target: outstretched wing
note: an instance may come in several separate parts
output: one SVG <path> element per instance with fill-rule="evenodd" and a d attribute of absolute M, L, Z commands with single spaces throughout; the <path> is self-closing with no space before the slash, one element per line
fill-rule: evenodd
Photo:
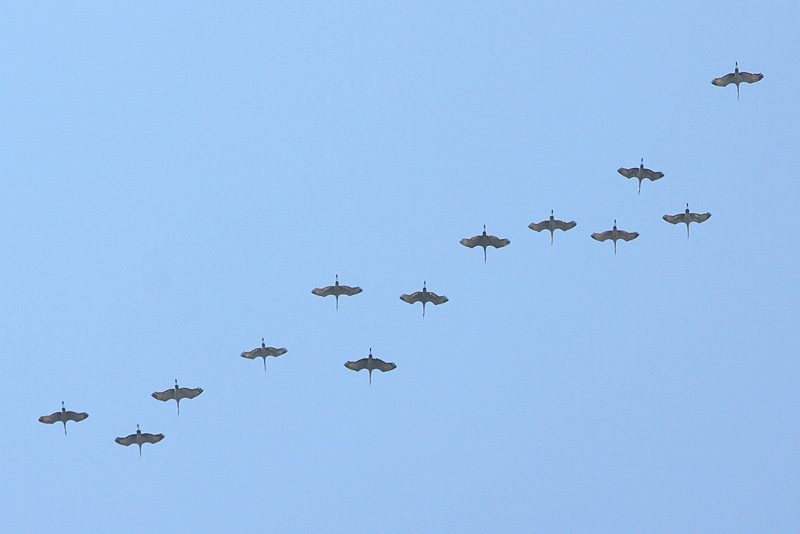
<path fill-rule="evenodd" d="M 315 295 L 324 297 L 333 294 L 333 292 L 334 286 L 325 286 L 327 287 L 314 289 L 310 292 Z"/>
<path fill-rule="evenodd" d="M 664 215 L 663 218 L 666 222 L 673 224 L 676 224 L 685 222 L 685 215 L 686 214 L 682 213 L 681 214 L 671 215 Z"/>
<path fill-rule="evenodd" d="M 132 434 L 122 438 L 124 437 L 119 437 L 115 438 L 115 442 L 119 444 L 124 446 L 128 446 L 136 443 L 136 434 Z"/>
<path fill-rule="evenodd" d="M 638 167 L 636 168 L 620 168 L 618 169 L 618 173 L 619 173 L 627 178 L 631 178 L 636 177 L 636 176 L 639 169 Z"/>
<path fill-rule="evenodd" d="M 532 230 L 539 232 L 543 230 L 549 229 L 549 220 L 546 220 L 539 223 L 531 223 L 527 226 Z"/>
<path fill-rule="evenodd" d="M 601 242 L 612 238 L 612 232 L 611 230 L 600 233 L 594 233 L 590 236 L 594 239 Z"/>
<path fill-rule="evenodd" d="M 340 285 L 341 294 L 349 296 L 355 295 L 362 292 L 362 288 L 357 286 L 355 287 L 348 286 L 344 285 Z"/>
<path fill-rule="evenodd" d="M 356 361 L 349 361 L 344 364 L 347 368 L 355 371 L 359 371 L 367 367 L 368 358 L 363 358 Z"/>
<path fill-rule="evenodd" d="M 191 399 L 195 398 L 203 392 L 203 388 L 179 388 L 178 392 L 181 397 Z"/>
<path fill-rule="evenodd" d="M 375 369 L 379 370 L 383 372 L 391 371 L 397 367 L 395 363 L 389 362 L 385 362 L 379 359 L 372 358 L 375 365 Z"/>
<path fill-rule="evenodd" d="M 167 401 L 175 398 L 175 391 L 173 387 L 169 389 L 161 392 L 154 392 L 150 395 L 155 399 L 166 402 Z"/>
<path fill-rule="evenodd" d="M 636 232 L 625 232 L 627 231 L 618 230 L 618 235 L 619 239 L 622 239 L 626 241 L 630 241 L 638 237 L 640 233 Z"/>
<path fill-rule="evenodd" d="M 438 305 L 447 302 L 449 299 L 445 296 L 441 296 L 436 294 L 432 292 L 428 292 L 429 298 L 427 300 L 435 305 Z"/>
<path fill-rule="evenodd" d="M 146 443 L 157 443 L 165 438 L 164 434 L 159 434 L 141 433 L 142 441 Z M 135 435 L 134 440 L 135 442 Z"/>
<path fill-rule="evenodd" d="M 420 301 L 420 297 L 421 293 L 422 292 L 418 291 L 408 295 L 410 294 L 404 294 L 400 296 L 400 299 L 404 301 L 405 302 L 412 304 L 416 302 Z"/>
<path fill-rule="evenodd" d="M 488 245 L 497 248 L 501 248 L 506 246 L 510 244 L 510 239 L 500 238 L 490 235 L 486 237 Z"/>
<path fill-rule="evenodd" d="M 282 348 L 266 347 L 265 352 L 266 356 L 270 356 L 277 357 L 282 355 L 288 352 L 286 348 Z"/>
<path fill-rule="evenodd" d="M 51 424 L 62 421 L 61 416 L 61 411 L 54 413 L 50 415 L 40 417 L 38 421 L 47 424 Z"/>
<path fill-rule="evenodd" d="M 730 73 L 722 77 L 713 79 L 711 83 L 717 86 L 724 87 L 731 83 L 733 83 L 734 79 L 734 73 Z"/>
<path fill-rule="evenodd" d="M 82 421 L 89 417 L 87 412 L 78 413 L 73 411 L 66 411 L 64 414 L 64 418 L 69 421 L 69 420 L 73 421 L 78 422 Z"/>
<path fill-rule="evenodd" d="M 664 173 L 659 171 L 653 171 L 649 169 L 644 169 L 643 176 L 648 179 L 652 181 L 656 181 L 664 176 Z"/>
<path fill-rule="evenodd" d="M 244 352 L 241 353 L 241 357 L 250 359 L 254 359 L 262 356 L 261 352 L 262 350 L 261 348 L 257 348 L 250 351 Z"/>
<path fill-rule="evenodd" d="M 460 239 L 460 244 L 470 248 L 473 248 L 480 245 L 480 238 L 483 236 L 475 236 L 469 239 L 465 238 L 461 240 Z"/>
<path fill-rule="evenodd" d="M 710 218 L 711 214 L 709 213 L 702 214 L 696 213 L 692 213 L 690 214 L 692 222 L 695 222 L 700 223 L 704 222 Z"/>
<path fill-rule="evenodd" d="M 554 223 L 555 228 L 564 231 L 574 228 L 576 226 L 576 222 L 574 221 L 566 222 L 559 220 L 555 220 Z"/>
<path fill-rule="evenodd" d="M 764 76 L 760 73 L 756 74 L 745 72 L 740 72 L 740 77 L 743 82 L 754 83 L 761 80 Z"/>

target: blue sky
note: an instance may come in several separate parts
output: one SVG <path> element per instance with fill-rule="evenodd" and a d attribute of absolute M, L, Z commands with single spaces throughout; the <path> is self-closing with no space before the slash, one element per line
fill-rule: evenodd
<path fill-rule="evenodd" d="M 298 532 L 447 532 L 798 531 L 800 407 L 797 319 L 797 32 L 800 10 L 794 2 L 578 3 L 312 3 L 101 3 L 74 5 L 51 2 L 0 7 L 2 91 L 0 319 L 4 429 L 0 514 L 10 531 L 135 530 L 138 524 L 174 529 Z M 149 397 L 177 380 L 206 391 L 180 410 Z M 484 255 L 457 243 L 485 226 L 512 244 Z M 370 350 L 398 369 L 368 378 L 342 366 Z M 552 211 L 579 226 L 550 240 L 526 228 Z M 342 283 L 364 287 L 364 293 L 335 302 L 310 295 L 311 289 L 331 284 L 337 272 Z M 36 421 L 61 406 L 91 414 L 64 432 Z M 660 218 L 682 212 L 686 205 L 714 215 L 690 234 Z M 614 221 L 641 237 L 613 248 L 588 237 Z M 758 84 L 717 88 L 710 81 L 733 70 L 734 64 L 766 76 Z M 422 313 L 397 299 L 422 287 L 451 299 Z M 138 454 L 112 442 L 136 429 L 167 435 Z M 640 161 L 666 177 L 637 187 L 615 171 Z M 289 352 L 262 365 L 239 357 L 262 339 Z"/>

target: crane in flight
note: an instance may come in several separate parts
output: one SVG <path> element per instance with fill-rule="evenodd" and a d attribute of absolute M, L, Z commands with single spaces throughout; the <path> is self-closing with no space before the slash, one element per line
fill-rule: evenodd
<path fill-rule="evenodd" d="M 710 213 L 701 214 L 697 213 L 691 213 L 687 202 L 685 212 L 681 214 L 671 215 L 664 215 L 662 219 L 674 225 L 685 222 L 687 231 L 687 238 L 689 238 L 689 226 L 691 222 L 701 223 L 709 219 L 711 215 Z"/>
<path fill-rule="evenodd" d="M 362 288 L 357 286 L 353 287 L 339 284 L 337 273 L 334 286 L 327 286 L 323 288 L 318 288 L 311 290 L 312 294 L 323 297 L 332 295 L 335 296 L 336 302 L 336 309 L 338 312 L 338 299 L 340 295 L 352 296 L 362 292 Z"/>
<path fill-rule="evenodd" d="M 637 238 L 639 236 L 639 232 L 628 232 L 617 229 L 616 220 L 614 220 L 614 225 L 612 229 L 601 233 L 594 233 L 590 236 L 596 240 L 601 242 L 610 239 L 612 239 L 614 243 L 614 252 L 616 255 L 616 248 L 617 240 L 621 239 L 625 241 L 630 241 Z"/>
<path fill-rule="evenodd" d="M 397 367 L 393 362 L 385 362 L 379 359 L 372 357 L 371 348 L 370 347 L 369 356 L 356 361 L 349 361 L 344 364 L 347 368 L 357 372 L 363 369 L 367 369 L 369 373 L 369 383 L 371 386 L 371 374 L 373 370 L 379 370 L 383 372 L 391 371 Z"/>
<path fill-rule="evenodd" d="M 84 412 L 80 413 L 65 410 L 64 403 L 62 400 L 62 410 L 46 416 L 39 417 L 39 422 L 47 424 L 53 424 L 57 422 L 62 422 L 64 426 L 65 437 L 67 434 L 67 430 L 66 425 L 67 421 L 72 421 L 79 422 L 88 418 L 88 413 Z"/>
<path fill-rule="evenodd" d="M 471 238 L 465 238 L 459 241 L 461 244 L 469 248 L 473 248 L 477 246 L 483 247 L 485 261 L 486 263 L 486 252 L 488 245 L 497 248 L 501 248 L 510 244 L 510 240 L 503 238 L 499 238 L 492 235 L 487 235 L 485 224 L 484 226 L 482 234 Z"/>
<path fill-rule="evenodd" d="M 258 357 L 262 357 L 264 360 L 264 369 L 266 373 L 266 358 L 269 356 L 278 357 L 288 352 L 286 348 L 265 347 L 264 338 L 262 338 L 262 346 L 253 350 L 244 352 L 241 353 L 241 357 L 253 360 Z"/>
<path fill-rule="evenodd" d="M 553 243 L 553 236 L 555 229 L 566 231 L 573 228 L 578 224 L 574 221 L 567 222 L 555 219 L 553 214 L 553 210 L 551 210 L 551 214 L 549 220 L 545 220 L 538 223 L 531 223 L 527 226 L 532 230 L 539 232 L 543 230 L 548 230 L 551 234 L 551 246 Z"/>
<path fill-rule="evenodd" d="M 716 86 L 724 87 L 732 83 L 736 84 L 737 92 L 737 100 L 739 97 L 739 83 L 756 83 L 765 77 L 760 73 L 756 74 L 745 72 L 740 72 L 738 68 L 738 62 L 736 62 L 735 71 L 726 75 L 725 76 L 713 79 L 711 83 Z"/>
<path fill-rule="evenodd" d="M 180 388 L 176 378 L 174 387 L 161 392 L 154 392 L 150 395 L 156 399 L 165 402 L 172 399 L 176 400 L 177 406 L 177 412 L 179 416 L 179 406 L 180 400 L 185 398 L 192 399 L 203 393 L 203 388 Z"/>
<path fill-rule="evenodd" d="M 411 294 L 402 294 L 399 298 L 405 302 L 412 304 L 416 302 L 422 302 L 423 316 L 425 316 L 425 307 L 426 303 L 430 302 L 437 306 L 450 300 L 445 296 L 441 296 L 426 290 L 426 283 L 424 280 L 422 291 L 418 291 Z"/>
<path fill-rule="evenodd" d="M 135 434 L 132 434 L 125 437 L 119 437 L 115 438 L 115 442 L 124 446 L 128 446 L 135 444 L 139 446 L 140 458 L 142 453 L 141 450 L 142 445 L 146 443 L 150 443 L 154 444 L 159 442 L 165 438 L 164 434 L 158 434 L 142 433 L 137 423 L 137 430 Z"/>

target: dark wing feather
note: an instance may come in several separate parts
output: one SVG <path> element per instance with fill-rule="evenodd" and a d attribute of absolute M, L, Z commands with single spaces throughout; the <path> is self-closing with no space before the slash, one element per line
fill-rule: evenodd
<path fill-rule="evenodd" d="M 50 415 L 40 417 L 38 421 L 47 424 L 51 424 L 62 421 L 61 416 L 61 411 L 54 413 Z"/>
<path fill-rule="evenodd" d="M 333 292 L 334 286 L 327 286 L 323 288 L 318 288 L 311 290 L 312 294 L 324 297 L 333 294 Z"/>
<path fill-rule="evenodd" d="M 632 178 L 636 176 L 639 169 L 638 167 L 636 168 L 620 168 L 618 169 L 618 173 L 619 173 L 627 178 Z"/>
<path fill-rule="evenodd" d="M 436 305 L 442 304 L 448 301 L 449 299 L 445 296 L 441 296 L 436 294 L 432 292 L 428 292 L 429 297 L 428 301 Z"/>
<path fill-rule="evenodd" d="M 394 363 L 389 362 L 385 362 L 379 359 L 372 359 L 375 363 L 375 369 L 379 370 L 383 372 L 391 371 L 397 367 Z"/>
<path fill-rule="evenodd" d="M 285 348 L 281 348 L 267 347 L 265 350 L 266 356 L 270 356 L 277 357 L 282 355 L 289 351 Z"/>
<path fill-rule="evenodd" d="M 710 218 L 711 214 L 709 213 L 701 214 L 695 213 L 691 213 L 692 221 L 695 222 L 700 223 L 704 222 Z"/>
<path fill-rule="evenodd" d="M 470 248 L 473 248 L 480 245 L 480 238 L 483 236 L 476 236 L 468 239 L 466 238 L 460 240 L 460 244 Z"/>
<path fill-rule="evenodd" d="M 734 79 L 734 73 L 730 73 L 722 77 L 713 79 L 711 83 L 717 86 L 724 87 L 731 83 L 733 83 Z"/>
<path fill-rule="evenodd" d="M 499 238 L 495 236 L 487 236 L 487 241 L 488 245 L 497 248 L 501 248 L 506 246 L 510 244 L 510 240 L 503 238 Z"/>
<path fill-rule="evenodd" d="M 165 438 L 164 434 L 159 434 L 141 433 L 142 441 L 146 443 L 157 443 Z M 135 442 L 135 435 L 134 440 Z"/>
<path fill-rule="evenodd" d="M 566 222 L 559 220 L 555 220 L 554 222 L 555 228 L 564 231 L 574 228 L 576 226 L 576 222 L 574 221 Z"/>
<path fill-rule="evenodd" d="M 367 367 L 368 358 L 363 358 L 356 361 L 349 361 L 344 364 L 347 368 L 355 371 L 359 371 Z"/>
<path fill-rule="evenodd" d="M 626 241 L 630 241 L 638 237 L 640 233 L 636 232 L 628 232 L 620 230 L 618 230 L 618 234 L 619 238 L 624 240 Z"/>
<path fill-rule="evenodd" d="M 612 232 L 611 230 L 600 233 L 594 233 L 590 236 L 594 239 L 601 242 L 612 238 Z"/>
<path fill-rule="evenodd" d="M 203 392 L 203 388 L 179 388 L 178 392 L 182 398 L 186 398 L 191 399 L 195 398 Z"/>
<path fill-rule="evenodd" d="M 262 356 L 261 352 L 262 350 L 261 348 L 257 348 L 250 351 L 244 352 L 241 353 L 241 357 L 250 359 L 254 359 Z"/>
<path fill-rule="evenodd" d="M 175 398 L 175 392 L 174 388 L 173 388 L 160 392 L 154 392 L 150 395 L 155 399 L 166 402 L 167 401 Z"/>
<path fill-rule="evenodd" d="M 82 421 L 89 417 L 87 412 L 78 413 L 73 411 L 65 411 L 64 416 L 69 422 L 69 420 L 73 421 L 78 422 Z"/>
<path fill-rule="evenodd" d="M 420 301 L 420 297 L 421 293 L 422 292 L 418 291 L 408 295 L 410 294 L 404 294 L 400 296 L 400 299 L 404 301 L 405 302 L 412 304 L 416 302 Z"/>
<path fill-rule="evenodd" d="M 673 224 L 683 223 L 684 221 L 685 215 L 683 212 L 682 214 L 670 215 L 664 215 L 663 218 L 666 222 Z"/>
<path fill-rule="evenodd" d="M 763 74 L 757 73 L 759 74 L 754 74 L 746 72 L 740 72 L 740 76 L 743 82 L 750 83 L 754 83 L 763 79 Z"/>
<path fill-rule="evenodd" d="M 119 437 L 115 438 L 115 442 L 119 444 L 124 446 L 128 446 L 136 443 L 136 434 L 132 434 L 122 438 L 124 437 Z"/>
<path fill-rule="evenodd" d="M 530 229 L 539 232 L 545 230 L 549 228 L 549 220 L 546 220 L 539 223 L 530 223 L 528 226 Z"/>
<path fill-rule="evenodd" d="M 340 285 L 341 293 L 344 295 L 352 296 L 362 292 L 362 288 L 357 286 L 355 287 L 348 286 L 344 285 Z"/>
<path fill-rule="evenodd" d="M 644 169 L 643 176 L 648 179 L 652 181 L 656 181 L 664 176 L 664 173 L 659 171 L 653 171 L 649 169 Z"/>

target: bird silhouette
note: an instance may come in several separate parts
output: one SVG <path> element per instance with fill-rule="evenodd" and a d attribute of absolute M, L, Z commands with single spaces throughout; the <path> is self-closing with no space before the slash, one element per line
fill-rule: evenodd
<path fill-rule="evenodd" d="M 192 389 L 188 388 L 179 388 L 178 383 L 176 378 L 174 387 L 161 392 L 155 392 L 151 394 L 152 397 L 158 400 L 165 402 L 172 399 L 176 400 L 177 406 L 177 412 L 179 416 L 179 406 L 180 400 L 184 398 L 191 399 L 195 398 L 203 392 L 203 388 L 196 388 Z"/>
<path fill-rule="evenodd" d="M 465 238 L 460 240 L 460 244 L 470 248 L 473 248 L 480 245 L 484 250 L 485 263 L 486 261 L 486 250 L 489 245 L 496 248 L 501 248 L 510 244 L 510 240 L 503 238 L 499 238 L 492 235 L 487 235 L 486 230 L 486 226 L 484 225 L 482 234 L 471 238 Z"/>
<path fill-rule="evenodd" d="M 254 359 L 261 356 L 264 360 L 264 369 L 266 373 L 266 357 L 270 356 L 277 357 L 282 355 L 289 351 L 285 348 L 265 347 L 264 338 L 262 338 L 262 346 L 253 350 L 241 353 L 241 357 L 249 359 Z"/>
<path fill-rule="evenodd" d="M 425 307 L 426 303 L 430 302 L 437 306 L 450 300 L 445 296 L 440 296 L 432 292 L 427 291 L 426 286 L 426 282 L 424 282 L 422 291 L 418 291 L 411 294 L 402 294 L 399 298 L 405 302 L 412 304 L 416 302 L 422 302 L 423 314 L 423 318 L 425 315 Z"/>
<path fill-rule="evenodd" d="M 52 424 L 58 422 L 62 422 L 64 426 L 65 437 L 67 434 L 67 429 L 66 425 L 67 421 L 72 421 L 79 422 L 85 420 L 89 415 L 85 412 L 80 413 L 65 410 L 64 403 L 62 400 L 62 410 L 46 416 L 39 417 L 39 422 L 47 424 Z"/>
<path fill-rule="evenodd" d="M 642 158 L 640 162 L 640 166 L 637 168 L 619 168 L 617 172 L 629 179 L 634 177 L 638 179 L 639 183 L 638 192 L 640 195 L 642 179 L 648 179 L 652 181 L 658 180 L 664 176 L 664 172 L 660 172 L 653 171 L 644 167 Z"/>
<path fill-rule="evenodd" d="M 336 300 L 336 309 L 338 312 L 338 299 L 340 295 L 352 296 L 362 292 L 363 291 L 361 287 L 353 287 L 339 284 L 337 273 L 334 286 L 327 286 L 323 288 L 318 288 L 311 290 L 312 294 L 323 297 L 334 295 Z"/>
<path fill-rule="evenodd" d="M 674 225 L 685 222 L 687 230 L 687 238 L 689 238 L 689 226 L 691 222 L 701 223 L 709 219 L 711 215 L 710 213 L 701 214 L 697 213 L 690 213 L 687 202 L 685 212 L 681 214 L 671 215 L 664 215 L 662 219 Z"/>
<path fill-rule="evenodd" d="M 357 372 L 363 369 L 367 369 L 369 373 L 369 383 L 371 386 L 371 374 L 373 370 L 379 370 L 383 372 L 391 371 L 397 367 L 394 363 L 388 363 L 373 357 L 370 349 L 369 356 L 356 361 L 349 361 L 344 364 L 347 368 Z"/>
<path fill-rule="evenodd" d="M 164 434 L 158 434 L 142 433 L 137 423 L 137 430 L 135 434 L 132 434 L 125 437 L 119 437 L 115 438 L 115 442 L 121 445 L 126 446 L 137 444 L 139 448 L 140 458 L 142 453 L 141 448 L 144 443 L 150 443 L 154 444 L 159 442 L 165 438 Z"/>
<path fill-rule="evenodd" d="M 737 92 L 737 100 L 739 97 L 739 83 L 754 83 L 760 81 L 764 77 L 762 73 L 754 74 L 746 72 L 740 72 L 738 68 L 738 62 L 736 62 L 735 71 L 726 75 L 725 76 L 713 79 L 711 83 L 717 86 L 724 87 L 732 83 L 736 84 Z"/>
<path fill-rule="evenodd" d="M 551 234 L 551 246 L 553 243 L 553 235 L 555 230 L 558 229 L 566 231 L 575 227 L 577 222 L 573 221 L 567 222 L 555 219 L 553 214 L 553 210 L 551 210 L 551 214 L 549 220 L 545 220 L 539 223 L 531 223 L 527 226 L 532 230 L 539 232 L 543 230 L 548 230 Z"/>
<path fill-rule="evenodd" d="M 616 255 L 616 244 L 618 239 L 629 241 L 635 239 L 639 236 L 639 232 L 628 232 L 617 229 L 616 220 L 614 220 L 614 225 L 612 229 L 601 233 L 594 233 L 590 236 L 596 240 L 601 242 L 610 239 L 614 240 L 614 252 Z"/>

